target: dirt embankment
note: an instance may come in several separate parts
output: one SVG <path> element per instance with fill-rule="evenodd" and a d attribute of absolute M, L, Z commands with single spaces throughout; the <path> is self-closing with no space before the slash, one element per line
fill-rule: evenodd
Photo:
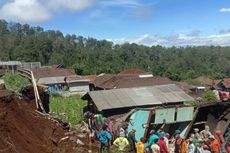
<path fill-rule="evenodd" d="M 11 153 L 68 153 L 85 153 L 89 151 L 89 144 L 85 135 L 85 134 L 74 131 L 75 132 L 68 132 L 62 129 L 58 123 L 53 120 L 50 116 L 44 116 L 39 113 L 35 111 L 35 104 L 34 100 L 23 99 L 19 99 L 15 94 L 7 90 L 0 90 L 0 152 Z M 92 153 L 97 152 L 96 146 L 92 147 Z M 84 135 L 80 139 L 79 135 Z M 84 142 L 80 145 L 79 141 Z"/>

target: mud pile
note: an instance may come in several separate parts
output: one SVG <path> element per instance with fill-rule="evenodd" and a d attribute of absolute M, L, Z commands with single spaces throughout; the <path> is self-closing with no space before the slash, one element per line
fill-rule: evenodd
<path fill-rule="evenodd" d="M 11 153 L 66 153 L 64 152 L 73 153 L 85 153 L 89 151 L 89 145 L 88 140 L 85 134 L 80 133 L 76 131 L 71 131 L 73 132 L 63 130 L 62 127 L 49 116 L 41 114 L 35 111 L 35 104 L 34 100 L 22 99 L 18 98 L 14 93 L 7 90 L 0 90 L 0 152 Z M 92 152 L 97 152 L 96 146 L 92 146 Z M 84 135 L 80 137 L 78 135 Z"/>

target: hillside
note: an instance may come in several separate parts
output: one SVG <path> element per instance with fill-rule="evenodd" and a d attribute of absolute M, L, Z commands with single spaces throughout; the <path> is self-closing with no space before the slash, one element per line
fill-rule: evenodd
<path fill-rule="evenodd" d="M 7 60 L 34 61 L 40 61 L 43 65 L 62 64 L 68 67 L 74 68 L 78 74 L 89 74 L 110 73 L 116 73 L 124 69 L 131 68 L 139 68 L 144 70 L 153 72 L 156 75 L 166 76 L 174 80 L 185 80 L 197 77 L 198 76 L 207 76 L 213 78 L 221 78 L 230 76 L 230 47 L 207 46 L 195 47 L 177 48 L 175 47 L 167 48 L 160 46 L 154 46 L 150 47 L 134 44 L 126 44 L 118 45 L 105 40 L 97 40 L 93 38 L 85 38 L 81 36 L 71 35 L 63 35 L 61 31 L 49 30 L 45 31 L 42 27 L 32 27 L 27 24 L 12 23 L 8 23 L 4 20 L 0 20 L 0 60 Z"/>

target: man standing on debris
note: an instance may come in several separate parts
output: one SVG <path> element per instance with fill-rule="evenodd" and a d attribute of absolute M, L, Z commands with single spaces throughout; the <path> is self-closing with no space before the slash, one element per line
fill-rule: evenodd
<path fill-rule="evenodd" d="M 136 130 L 134 127 L 128 134 L 128 139 L 130 146 L 130 152 L 135 151 L 136 153 L 136 149 L 135 145 L 137 142 L 136 138 L 135 137 Z"/>
<path fill-rule="evenodd" d="M 119 151 L 121 152 L 125 152 L 125 149 L 129 144 L 128 140 L 125 138 L 125 134 L 126 133 L 122 132 L 120 133 L 120 137 L 119 137 L 112 143 L 116 146 L 117 146 Z"/>
<path fill-rule="evenodd" d="M 103 116 L 101 114 L 97 114 L 93 116 L 96 118 L 97 127 L 99 131 L 101 131 L 103 127 L 104 121 L 103 120 Z"/>
<path fill-rule="evenodd" d="M 105 130 L 108 128 L 106 127 L 108 126 L 104 125 L 101 132 L 99 133 L 98 138 L 100 142 L 101 146 L 100 147 L 100 153 L 101 153 L 106 150 L 108 153 L 110 148 L 110 143 L 109 145 L 111 138 L 111 136 L 109 132 Z"/>

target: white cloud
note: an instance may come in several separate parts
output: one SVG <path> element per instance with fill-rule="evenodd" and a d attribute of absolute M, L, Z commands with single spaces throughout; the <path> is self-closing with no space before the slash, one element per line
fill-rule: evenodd
<path fill-rule="evenodd" d="M 230 12 L 230 8 L 222 8 L 218 11 L 223 12 Z"/>
<path fill-rule="evenodd" d="M 44 7 L 39 1 L 35 0 L 16 0 L 7 3 L 1 7 L 0 12 L 0 18 L 2 18 L 8 20 L 18 21 L 31 22 L 39 22 L 48 20 L 51 16 L 51 15 L 47 8 Z"/>
<path fill-rule="evenodd" d="M 56 11 L 64 9 L 75 11 L 78 11 L 86 9 L 90 7 L 94 2 L 94 0 L 48 0 L 50 1 L 46 0 L 42 0 L 43 2 L 48 8 L 53 10 Z"/>
<path fill-rule="evenodd" d="M 99 5 L 102 5 L 106 7 L 112 6 L 116 6 L 129 7 L 138 7 L 143 4 L 140 3 L 136 0 L 102 0 L 98 2 L 101 4 Z"/>
<path fill-rule="evenodd" d="M 129 43 L 133 43 L 140 44 L 148 46 L 160 45 L 168 47 L 175 46 L 207 46 L 211 45 L 218 46 L 230 46 L 230 33 L 226 34 L 212 35 L 207 36 L 193 35 L 195 36 L 189 35 L 181 34 L 170 36 L 165 37 L 161 37 L 157 35 L 149 35 L 147 34 L 139 36 L 134 37 L 130 37 L 112 40 L 113 42 L 118 44 Z"/>
<path fill-rule="evenodd" d="M 90 7 L 94 2 L 94 0 L 14 0 L 6 2 L 0 7 L 0 18 L 6 19 L 6 20 L 22 22 L 43 22 L 48 20 L 58 12 L 63 11 L 69 10 L 72 11 L 78 11 L 86 9 Z"/>

